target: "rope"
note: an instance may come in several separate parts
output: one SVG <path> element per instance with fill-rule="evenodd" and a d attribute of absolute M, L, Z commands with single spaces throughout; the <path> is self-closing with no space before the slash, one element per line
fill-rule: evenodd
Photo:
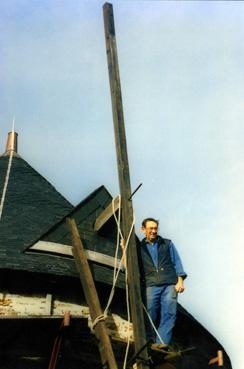
<path fill-rule="evenodd" d="M 112 287 L 110 293 L 106 307 L 104 311 L 104 315 L 107 316 L 107 313 L 112 301 L 114 295 L 116 283 L 118 278 L 119 274 L 122 264 L 123 263 L 119 264 L 118 269 L 116 274 L 117 263 L 117 259 L 120 241 L 120 235 L 122 235 L 122 233 L 120 227 L 120 226 L 116 228 L 118 229 L 117 236 L 116 249 L 114 259 L 114 263 L 113 282 Z M 112 208 L 114 217 L 116 221 L 117 225 L 120 224 L 121 214 L 121 197 L 119 194 L 119 211 L 118 218 L 116 217 L 115 210 L 114 202 L 115 200 L 113 197 L 112 201 Z"/>
<path fill-rule="evenodd" d="M 105 317 L 105 314 L 100 314 L 102 315 L 97 316 L 93 322 L 91 324 L 91 328 L 94 329 L 97 324 L 101 321 L 104 321 L 106 319 L 107 315 Z"/>
<path fill-rule="evenodd" d="M 135 218 L 133 214 L 133 219 L 131 227 L 123 250 L 122 255 L 118 268 L 117 265 L 118 252 L 120 244 L 120 237 L 124 242 L 124 238 L 121 229 L 120 225 L 121 219 L 121 197 L 119 194 L 119 211 L 117 219 L 114 203 L 115 199 L 112 200 L 112 205 L 113 215 L 115 219 L 117 226 L 117 238 L 115 255 L 114 260 L 114 265 L 113 282 L 107 304 L 104 310 L 104 313 L 97 317 L 95 319 L 92 323 L 92 329 L 101 321 L 105 320 L 107 316 L 107 313 L 113 298 L 117 281 L 124 259 L 126 260 L 126 253 L 129 242 L 135 223 Z M 128 277 L 128 273 L 126 265 L 125 272 L 126 298 L 127 311 L 128 321 L 128 326 L 130 323 L 130 313 L 129 298 Z M 125 355 L 123 369 L 126 369 L 127 358 L 128 356 L 130 339 L 128 334 L 128 337 Z"/>
<path fill-rule="evenodd" d="M 131 227 L 125 245 L 123 249 L 122 255 L 118 269 L 117 274 L 113 274 L 115 275 L 114 282 L 115 282 L 114 286 L 115 286 L 118 276 L 124 260 L 126 264 L 126 258 L 126 253 L 129 242 L 135 223 L 135 217 L 133 213 L 133 219 Z M 121 199 L 121 195 L 119 198 L 119 217 L 117 218 L 115 213 L 114 204 L 112 205 L 113 209 L 113 213 L 117 226 L 118 231 L 117 234 L 117 245 L 119 245 L 119 236 L 121 236 L 121 238 L 124 242 L 124 238 L 123 236 L 120 225 Z M 128 275 L 128 270 L 127 265 L 125 265 L 125 274 L 126 294 L 127 316 L 128 322 L 128 326 L 130 323 L 130 313 L 129 296 Z M 128 336 L 126 350 L 124 359 L 123 368 L 124 369 L 126 369 L 127 360 L 129 351 L 129 343 L 130 345 L 129 334 Z M 117 259 L 117 253 L 116 255 L 115 253 L 116 257 Z M 116 250 L 117 252 L 117 247 Z"/>
<path fill-rule="evenodd" d="M 129 328 L 130 320 L 130 313 L 129 296 L 128 279 L 128 273 L 127 264 L 126 266 L 125 274 L 126 290 L 126 298 L 127 312 L 128 322 L 128 326 Z M 123 368 L 124 369 L 126 369 L 127 359 L 128 359 L 129 347 L 130 342 L 129 338 L 129 334 L 128 336 L 126 350 L 124 359 Z M 128 330 L 129 332 L 129 329 Z"/>
<path fill-rule="evenodd" d="M 144 304 L 142 303 L 143 308 L 152 326 L 152 328 L 153 328 L 161 343 L 164 344 L 164 342 L 159 333 L 152 320 Z"/>
<path fill-rule="evenodd" d="M 121 215 L 121 197 L 119 194 L 119 213 L 118 218 L 116 217 L 114 203 L 114 199 L 112 200 L 112 204 L 113 214 L 117 224 L 118 233 L 117 234 L 117 241 L 115 254 L 114 261 L 114 267 L 113 282 L 112 287 L 105 310 L 104 311 L 104 315 L 107 316 L 107 314 L 108 310 L 113 298 L 116 285 L 119 274 L 122 267 L 123 261 L 126 254 L 127 249 L 132 232 L 134 227 L 135 221 L 135 217 L 133 217 L 132 225 L 131 226 L 128 237 L 126 241 L 125 245 L 119 265 L 117 266 L 117 259 L 120 242 L 120 235 L 123 240 L 124 240 L 121 229 L 120 225 Z M 117 273 L 116 271 L 117 268 Z M 126 272 L 125 275 L 126 277 Z"/>
<path fill-rule="evenodd" d="M 12 165 L 12 161 L 14 150 L 13 151 L 14 143 L 14 121 L 13 119 L 12 137 L 12 149 L 10 153 L 7 170 L 4 184 L 3 189 L 0 206 L 0 221 L 1 221 L 3 210 L 6 194 L 9 180 L 11 167 Z"/>

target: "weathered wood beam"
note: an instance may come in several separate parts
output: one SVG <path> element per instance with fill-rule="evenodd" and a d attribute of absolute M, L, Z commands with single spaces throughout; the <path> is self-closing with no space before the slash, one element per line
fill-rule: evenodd
<path fill-rule="evenodd" d="M 61 256 L 73 256 L 72 250 L 72 246 L 67 245 L 63 244 L 46 241 L 38 241 L 38 242 L 29 248 L 29 253 L 31 250 L 44 252 L 51 253 Z M 85 249 L 84 251 L 88 260 L 91 261 L 104 265 L 111 267 L 114 267 L 115 262 L 115 258 L 113 257 L 96 251 Z M 120 263 L 120 259 L 117 259 L 116 263 L 116 267 L 118 267 Z"/>
<path fill-rule="evenodd" d="M 53 296 L 51 309 L 51 295 L 42 296 L 14 294 L 8 293 L 0 293 L 0 319 L 60 319 L 66 311 L 70 311 L 71 317 L 78 319 L 85 319 L 88 321 L 88 325 L 91 329 L 92 333 L 94 333 L 91 322 L 89 307 L 86 305 L 80 304 L 76 304 L 73 302 L 69 302 L 56 299 Z M 134 341 L 132 324 L 118 315 L 119 314 L 110 314 L 105 321 L 108 333 L 112 340 L 123 342 L 127 342 L 128 338 L 132 342 Z M 48 309 L 46 308 L 48 299 Z"/>
<path fill-rule="evenodd" d="M 129 167 L 124 120 L 119 70 L 114 20 L 112 4 L 105 3 L 103 8 L 107 57 L 109 76 L 112 104 L 114 128 L 115 136 L 117 159 L 119 181 L 122 204 L 122 229 L 125 240 L 127 239 L 133 222 L 133 210 L 131 198 L 131 191 Z M 128 245 L 128 250 L 127 265 L 128 271 L 129 291 L 131 310 L 135 341 L 135 351 L 139 352 L 146 342 L 145 328 L 140 287 L 140 282 L 135 234 L 133 229 Z M 140 369 L 149 367 L 144 361 L 136 363 Z M 148 356 L 145 349 L 140 355 L 143 359 L 147 360 Z"/>
<path fill-rule="evenodd" d="M 82 244 L 78 230 L 74 219 L 69 219 L 68 217 L 67 222 L 71 232 L 73 248 L 73 253 L 76 264 L 77 269 L 80 275 L 80 279 L 83 289 L 86 300 L 90 310 L 90 315 L 93 322 L 99 317 L 103 315 L 96 289 L 93 279 L 86 256 L 84 252 L 84 248 Z M 103 368 L 113 369 L 117 369 L 117 366 L 109 337 L 107 331 L 104 319 L 97 322 L 94 328 L 95 332 L 98 342 L 98 346 L 101 358 Z"/>
<path fill-rule="evenodd" d="M 51 294 L 47 294 L 46 297 L 46 307 L 45 311 L 46 315 L 51 315 L 52 311 L 52 296 Z"/>
<path fill-rule="evenodd" d="M 114 202 L 114 209 L 112 202 L 107 206 L 101 214 L 97 217 L 94 225 L 94 229 L 95 231 L 99 231 L 105 224 L 113 215 L 114 211 L 116 212 L 119 208 L 119 196 L 118 196 L 113 200 Z"/>

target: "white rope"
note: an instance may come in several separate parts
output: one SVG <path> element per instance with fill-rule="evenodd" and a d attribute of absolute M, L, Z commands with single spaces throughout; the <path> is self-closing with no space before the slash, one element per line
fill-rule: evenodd
<path fill-rule="evenodd" d="M 143 308 L 146 313 L 147 316 L 153 328 L 161 343 L 164 344 L 164 342 L 158 331 L 153 322 L 144 304 L 142 303 Z"/>
<path fill-rule="evenodd" d="M 101 321 L 104 321 L 105 320 L 107 316 L 103 315 L 105 314 L 100 314 L 102 315 L 97 316 L 93 322 L 91 324 L 91 328 L 94 329 L 97 324 Z"/>
<path fill-rule="evenodd" d="M 14 151 L 14 123 L 15 119 L 13 120 L 12 137 L 12 149 L 10 153 L 7 170 L 4 183 L 2 195 L 0 205 L 0 221 L 1 221 L 3 210 L 6 194 L 9 181 L 10 173 L 12 164 L 12 160 Z"/>
<path fill-rule="evenodd" d="M 130 322 L 130 313 L 129 296 L 128 279 L 128 271 L 127 266 L 126 264 L 125 274 L 126 292 L 126 300 L 127 310 L 128 328 L 129 328 Z M 127 362 L 129 350 L 130 342 L 129 335 L 128 333 L 127 342 L 126 350 L 125 354 L 123 366 L 123 369 L 126 369 Z M 128 330 L 129 333 L 129 329 Z"/>
<path fill-rule="evenodd" d="M 122 234 L 120 229 L 118 228 L 117 236 L 116 249 L 114 259 L 114 264 L 113 281 L 112 286 L 108 300 L 107 304 L 104 310 L 104 315 L 107 316 L 107 313 L 112 301 L 114 295 L 115 289 L 116 284 L 118 277 L 122 264 L 121 265 L 119 264 L 118 270 L 116 274 L 117 263 L 117 259 L 120 241 L 120 239 L 119 235 Z M 119 215 L 117 220 L 117 218 L 115 214 L 115 208 L 114 203 L 115 199 L 113 197 L 112 202 L 112 206 L 113 214 L 116 220 L 117 225 L 118 225 L 118 219 L 119 221 L 120 223 L 121 213 L 121 197 L 119 194 Z"/>
<path fill-rule="evenodd" d="M 126 241 L 124 247 L 122 251 L 122 255 L 118 269 L 117 273 L 115 277 L 115 285 L 121 268 L 123 263 L 125 262 L 125 276 L 126 294 L 126 298 L 127 314 L 128 328 L 130 324 L 130 311 L 129 296 L 128 275 L 127 260 L 126 255 L 127 249 L 135 223 L 135 217 L 133 213 L 133 218 L 131 227 Z M 121 229 L 120 224 L 120 210 L 119 212 L 119 216 L 117 219 L 116 215 L 115 210 L 113 205 L 113 213 L 117 226 L 118 231 L 117 234 L 117 244 L 119 244 L 119 237 L 120 235 L 123 243 L 124 239 Z M 130 338 L 128 334 L 127 340 L 127 344 L 126 349 L 123 366 L 123 369 L 126 369 L 128 354 L 129 352 Z M 119 198 L 119 210 L 121 207 L 121 195 Z M 129 328 L 128 331 L 129 333 Z"/>
<path fill-rule="evenodd" d="M 116 275 L 117 259 L 118 252 L 119 246 L 119 230 L 117 233 L 116 252 L 115 250 L 114 264 L 113 281 L 112 286 L 108 300 L 103 314 L 95 318 L 91 325 L 91 328 L 94 329 L 98 322 L 103 321 L 101 320 L 106 320 L 107 316 L 107 313 L 112 301 L 114 295 L 115 287 L 117 280 L 118 276 L 118 272 Z M 120 204 L 121 200 L 120 194 L 119 197 L 119 222 L 120 220 L 121 208 Z M 114 203 L 115 199 L 113 197 L 112 202 L 112 206 L 114 217 L 115 215 L 115 210 Z M 117 217 L 116 219 L 116 224 L 117 222 Z M 120 270 L 120 268 L 117 269 Z"/>
<path fill-rule="evenodd" d="M 124 260 L 126 256 L 126 253 L 129 242 L 135 223 L 135 218 L 133 215 L 133 219 L 131 227 L 125 245 L 118 267 L 117 266 L 117 258 L 120 242 L 120 236 L 124 240 L 121 229 L 120 225 L 121 215 L 121 197 L 119 194 L 119 214 L 118 218 L 116 217 L 114 203 L 114 199 L 112 200 L 112 204 L 113 214 L 117 224 L 118 233 L 117 234 L 117 240 L 115 256 L 113 281 L 112 287 L 108 301 L 108 302 L 104 311 L 105 316 L 106 315 L 113 298 L 116 285 L 118 277 L 122 267 Z M 117 268 L 117 273 L 116 271 Z"/>
<path fill-rule="evenodd" d="M 117 226 L 117 238 L 115 255 L 114 260 L 114 268 L 112 288 L 111 289 L 107 304 L 104 310 L 104 313 L 94 319 L 92 323 L 92 329 L 94 329 L 98 322 L 105 320 L 107 318 L 108 310 L 111 304 L 114 294 L 117 281 L 126 253 L 129 242 L 134 226 L 135 222 L 135 218 L 133 217 L 132 225 L 131 226 L 128 237 L 126 241 L 125 245 L 119 265 L 117 266 L 118 256 L 118 252 L 120 244 L 120 237 L 124 239 L 121 229 L 120 225 L 121 217 L 121 197 L 119 194 L 119 211 L 117 219 L 116 212 L 114 203 L 115 201 L 114 197 L 112 200 L 112 207 L 113 213 Z M 129 303 L 128 284 L 127 267 L 125 271 L 126 289 L 126 298 L 127 306 L 128 322 L 128 326 L 130 323 L 130 316 Z M 129 334 L 128 336 L 127 348 L 129 345 Z M 128 347 L 126 351 L 128 351 Z"/>
<path fill-rule="evenodd" d="M 114 281 L 116 277 L 116 273 L 117 261 L 118 253 L 120 241 L 120 236 L 123 238 L 121 231 L 120 226 L 118 228 L 118 224 L 120 224 L 121 216 L 121 195 L 119 195 L 118 198 L 118 203 L 119 201 L 118 208 L 118 218 L 116 217 L 115 204 L 114 205 L 115 201 L 114 197 L 112 200 L 112 205 L 113 215 L 115 219 L 117 226 L 117 233 L 116 250 L 114 260 L 114 270 L 113 279 Z"/>
<path fill-rule="evenodd" d="M 92 330 L 96 325 L 97 323 L 101 321 L 106 319 L 108 310 L 113 298 L 116 284 L 123 263 L 126 258 L 126 253 L 127 249 L 131 236 L 135 223 L 135 218 L 133 214 L 133 219 L 131 227 L 124 247 L 122 252 L 122 256 L 119 264 L 117 268 L 118 251 L 120 244 L 120 238 L 124 240 L 120 225 L 121 219 L 121 197 L 119 194 L 119 211 L 117 219 L 114 203 L 115 199 L 112 200 L 112 205 L 113 215 L 115 219 L 117 226 L 117 238 L 115 255 L 114 260 L 114 265 L 113 282 L 108 301 L 103 314 L 97 317 L 92 323 Z M 127 314 L 128 328 L 130 324 L 130 314 L 129 297 L 128 278 L 128 274 L 127 267 L 125 264 L 125 274 L 126 296 Z M 123 367 L 123 369 L 127 368 L 126 367 L 128 355 L 129 350 L 130 338 L 129 334 L 128 335 L 127 343 Z M 129 332 L 129 328 L 128 331 Z"/>

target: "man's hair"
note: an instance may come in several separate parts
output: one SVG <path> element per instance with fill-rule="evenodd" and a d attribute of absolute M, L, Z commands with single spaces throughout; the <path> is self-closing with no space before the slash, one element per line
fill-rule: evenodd
<path fill-rule="evenodd" d="M 158 226 L 159 225 L 159 221 L 153 218 L 149 217 L 150 218 L 145 218 L 142 222 L 142 227 L 146 228 L 144 227 L 146 227 L 146 223 L 149 221 L 155 222 Z"/>

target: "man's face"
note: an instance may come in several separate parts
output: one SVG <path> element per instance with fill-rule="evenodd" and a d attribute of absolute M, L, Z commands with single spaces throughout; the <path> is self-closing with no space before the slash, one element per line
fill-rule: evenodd
<path fill-rule="evenodd" d="M 151 242 L 155 242 L 157 238 L 158 226 L 156 222 L 152 221 L 147 221 L 146 224 L 146 226 L 141 228 L 142 230 L 142 231 L 146 237 L 147 241 Z"/>

